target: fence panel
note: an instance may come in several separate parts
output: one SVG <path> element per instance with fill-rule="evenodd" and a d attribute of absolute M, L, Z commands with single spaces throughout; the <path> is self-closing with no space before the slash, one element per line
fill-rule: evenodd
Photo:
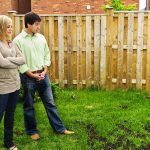
<path fill-rule="evenodd" d="M 100 15 L 40 15 L 42 19 L 41 28 L 41 33 L 45 35 L 51 52 L 51 66 L 49 69 L 49 75 L 54 82 L 58 83 L 61 87 L 68 86 L 74 86 L 78 88 L 95 86 L 102 87 L 109 89 L 116 88 L 130 88 L 135 87 L 139 89 L 146 89 L 150 91 L 150 27 L 150 12 L 123 12 L 113 12 L 113 9 L 107 9 L 106 14 Z M 24 22 L 24 15 L 18 15 L 14 12 L 9 12 L 9 16 L 13 19 L 14 31 L 13 37 L 17 35 L 22 30 Z"/>

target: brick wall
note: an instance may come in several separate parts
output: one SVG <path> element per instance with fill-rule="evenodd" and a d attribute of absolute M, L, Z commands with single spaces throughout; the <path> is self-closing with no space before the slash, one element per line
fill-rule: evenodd
<path fill-rule="evenodd" d="M 48 13 L 53 14 L 62 14 L 66 13 L 81 14 L 79 13 L 86 14 L 96 14 L 103 13 L 101 6 L 109 0 L 54 0 L 56 1 L 52 0 L 32 0 L 32 10 L 35 12 L 42 14 Z M 133 3 L 138 3 L 139 0 L 124 0 L 124 1 L 126 4 Z"/>
<path fill-rule="evenodd" d="M 18 0 L 11 0 L 11 6 L 12 10 L 13 10 L 17 11 L 18 9 Z"/>
<path fill-rule="evenodd" d="M 3 1 L 5 0 L 0 0 L 1 7 L 0 12 L 0 14 L 6 14 L 8 10 L 12 10 L 11 5 L 11 0 L 7 0 Z"/>
<path fill-rule="evenodd" d="M 133 4 L 131 3 L 136 4 L 136 7 L 138 10 L 139 6 L 139 0 L 125 0 L 125 3 L 128 4 Z"/>
<path fill-rule="evenodd" d="M 37 0 L 32 0 L 32 10 L 38 13 L 53 13 L 57 14 L 64 13 L 95 13 L 99 13 L 101 12 L 100 7 L 104 2 L 104 0 L 54 0 Z"/>
<path fill-rule="evenodd" d="M 66 13 L 77 14 L 96 14 L 103 13 L 102 9 L 101 8 L 102 5 L 107 3 L 109 1 L 107 0 L 31 0 L 31 10 L 38 13 L 43 14 L 48 14 L 46 13 L 53 14 L 62 14 Z M 19 0 L 0 0 L 1 7 L 0 12 L 0 14 L 7 14 L 7 12 L 11 10 L 15 10 L 18 11 L 18 5 L 19 7 L 18 1 Z M 132 3 L 136 3 L 138 4 L 139 0 L 125 0 L 123 1 L 127 4 Z M 20 3 L 21 1 L 21 0 L 19 1 Z M 138 9 L 138 5 L 137 6 Z M 20 9 L 19 11 L 21 11 Z M 24 12 L 23 10 L 22 12 Z"/>

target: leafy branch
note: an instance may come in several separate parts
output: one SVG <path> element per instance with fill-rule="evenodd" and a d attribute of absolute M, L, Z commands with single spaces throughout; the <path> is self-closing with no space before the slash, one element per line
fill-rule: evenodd
<path fill-rule="evenodd" d="M 102 9 L 105 10 L 106 10 L 107 7 L 113 7 L 114 10 L 119 11 L 124 10 L 131 11 L 136 9 L 136 4 L 131 4 L 125 5 L 124 2 L 123 4 L 121 0 L 109 0 L 108 3 L 108 4 L 102 6 Z"/>

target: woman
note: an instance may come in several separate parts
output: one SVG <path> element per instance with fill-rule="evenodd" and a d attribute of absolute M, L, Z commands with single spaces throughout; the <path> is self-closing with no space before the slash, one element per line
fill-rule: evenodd
<path fill-rule="evenodd" d="M 20 82 L 19 74 L 18 70 L 18 66 L 23 64 L 26 62 L 25 61 L 20 51 L 9 39 L 11 38 L 12 32 L 12 20 L 8 17 L 4 15 L 0 15 L 0 123 L 2 120 L 3 115 L 4 117 L 4 146 L 10 150 L 17 150 L 17 147 L 14 145 L 13 140 L 13 132 L 14 114 L 15 110 L 18 99 L 19 94 Z"/>

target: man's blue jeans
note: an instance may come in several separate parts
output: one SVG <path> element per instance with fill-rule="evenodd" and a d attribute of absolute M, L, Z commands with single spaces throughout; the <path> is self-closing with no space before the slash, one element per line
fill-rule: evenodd
<path fill-rule="evenodd" d="M 58 133 L 63 133 L 65 129 L 65 128 L 58 114 L 57 107 L 55 106 L 52 92 L 49 78 L 47 74 L 44 79 L 40 81 L 38 81 L 34 79 L 29 77 L 25 74 L 21 74 L 21 80 L 24 93 L 23 96 L 23 103 L 24 115 L 25 129 L 27 134 L 31 135 L 38 132 L 37 127 L 35 116 L 34 107 L 34 99 L 35 91 L 37 90 L 44 105 L 49 121 L 54 131 Z"/>
<path fill-rule="evenodd" d="M 14 145 L 13 142 L 13 128 L 14 118 L 14 114 L 16 107 L 17 102 L 18 100 L 19 92 L 18 90 L 16 91 L 11 93 L 5 94 L 0 94 L 0 122 L 1 122 L 3 115 L 4 117 L 4 144 L 6 148 L 12 147 Z"/>

